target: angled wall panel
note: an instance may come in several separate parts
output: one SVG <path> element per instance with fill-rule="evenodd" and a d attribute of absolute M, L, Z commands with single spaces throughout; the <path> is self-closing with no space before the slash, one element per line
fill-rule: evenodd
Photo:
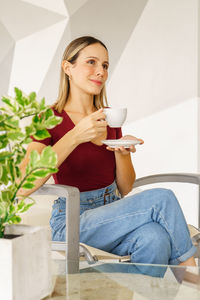
<path fill-rule="evenodd" d="M 64 0 L 22 0 L 20 1 L 25 2 L 39 7 L 44 8 L 53 12 L 55 12 L 61 15 L 68 16 L 68 14 Z M 75 0 L 74 2 L 76 2 Z"/>
<path fill-rule="evenodd" d="M 126 0 L 126 5 L 124 5 L 124 2 L 120 0 L 100 0 L 102 1 L 94 0 L 88 0 L 84 5 L 71 16 L 70 21 L 71 30 L 72 34 L 72 39 L 82 35 L 92 35 L 98 38 L 103 41 L 106 45 L 109 51 L 110 57 L 110 66 L 109 71 L 110 77 L 123 52 L 126 45 L 137 23 L 141 16 L 144 9 L 148 1 L 146 0 Z"/>
<path fill-rule="evenodd" d="M 17 0 L 18 1 L 8 0 L 4 0 L 0 2 L 0 20 L 4 25 L 12 36 L 16 41 L 29 35 L 35 32 L 39 31 L 52 25 L 64 19 L 66 17 L 43 8 Z"/>
<path fill-rule="evenodd" d="M 46 75 L 41 84 L 40 91 L 39 89 L 38 96 L 40 98 L 45 97 L 47 102 L 47 103 L 52 104 L 56 101 L 58 93 L 59 80 L 60 76 L 61 59 L 65 48 L 71 40 L 71 35 L 70 24 L 67 24 L 67 27 L 65 27 L 62 37 L 58 45 L 55 53 L 48 68 Z"/>
<path fill-rule="evenodd" d="M 71 0 L 64 0 L 65 4 L 70 15 L 71 16 L 83 6 L 86 2 L 90 2 L 92 0 L 75 0 L 77 1 Z"/>
<path fill-rule="evenodd" d="M 0 63 L 1 76 L 0 79 L 0 85 L 1 95 L 8 95 L 9 85 L 11 72 L 13 64 L 14 50 L 14 46 L 12 46 L 4 57 L 4 58 Z"/>
<path fill-rule="evenodd" d="M 53 57 L 57 49 L 57 46 L 62 36 L 67 21 L 64 20 L 39 32 L 32 34 L 27 37 L 16 42 L 14 60 L 11 78 L 10 81 L 10 86 L 9 93 L 12 93 L 13 86 L 17 86 L 23 89 L 27 93 L 34 91 L 38 92 L 50 65 Z"/>
<path fill-rule="evenodd" d="M 5 27 L 1 22 L 0 24 L 0 37 L 1 41 L 0 46 L 0 63 L 1 63 L 3 59 L 4 61 L 7 54 L 14 45 L 15 43 L 12 37 L 9 33 Z"/>
<path fill-rule="evenodd" d="M 128 121 L 131 121 L 146 117 L 152 114 L 197 96 L 197 62 L 199 54 L 197 50 L 197 0 L 180 0 L 170 1 L 148 1 L 148 2 L 120 58 L 116 68 L 109 83 L 108 89 L 108 94 L 111 105 L 120 105 L 123 98 L 123 104 L 129 108 L 129 114 Z M 118 87 L 120 82 L 120 90 Z"/>

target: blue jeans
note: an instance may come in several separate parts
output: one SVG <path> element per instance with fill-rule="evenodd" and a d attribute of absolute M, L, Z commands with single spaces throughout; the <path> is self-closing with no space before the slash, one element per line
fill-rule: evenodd
<path fill-rule="evenodd" d="M 193 256 L 196 250 L 192 243 L 186 222 L 183 213 L 177 200 L 174 194 L 171 190 L 160 188 L 146 190 L 137 194 L 120 199 L 119 195 L 117 195 L 117 188 L 115 182 L 108 187 L 92 191 L 80 193 L 80 241 L 94 247 L 119 255 L 131 255 L 131 261 L 137 263 L 160 264 L 178 264 Z M 66 222 L 65 217 L 65 198 L 59 197 L 54 203 L 50 223 L 52 230 L 52 240 L 65 241 Z"/>

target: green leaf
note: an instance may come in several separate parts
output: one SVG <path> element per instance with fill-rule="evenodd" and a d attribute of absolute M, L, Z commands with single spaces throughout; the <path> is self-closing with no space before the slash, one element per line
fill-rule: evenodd
<path fill-rule="evenodd" d="M 26 175 L 30 173 L 31 169 L 33 169 L 37 167 L 37 164 L 40 158 L 40 156 L 36 150 L 33 150 L 32 152 L 31 150 L 29 162 L 26 168 Z"/>
<path fill-rule="evenodd" d="M 48 169 L 47 170 L 41 169 L 42 170 L 38 170 L 32 173 L 33 176 L 34 174 L 34 176 L 42 178 L 47 176 L 48 174 L 49 176 L 49 172 L 50 173 Z"/>
<path fill-rule="evenodd" d="M 25 135 L 23 133 L 14 131 L 13 132 L 9 132 L 7 133 L 8 139 L 12 140 L 13 141 L 19 141 L 25 137 Z"/>
<path fill-rule="evenodd" d="M 5 161 L 5 159 L 8 159 L 13 156 L 13 153 L 11 153 L 7 151 L 2 151 L 4 152 L 0 152 L 0 161 Z"/>
<path fill-rule="evenodd" d="M 32 150 L 34 151 L 31 151 L 30 156 L 30 160 L 29 164 L 31 168 L 35 168 L 37 165 L 38 160 L 39 162 L 40 157 L 37 151 L 36 150 Z"/>
<path fill-rule="evenodd" d="M 17 211 L 21 210 L 21 208 L 22 210 L 25 205 L 24 199 L 20 201 L 17 205 Z"/>
<path fill-rule="evenodd" d="M 24 157 L 24 155 L 20 153 L 17 153 L 16 158 L 16 165 L 19 165 L 22 161 L 22 160 Z"/>
<path fill-rule="evenodd" d="M 39 124 L 37 124 L 37 129 L 44 129 L 44 124 L 43 124 L 45 117 L 44 113 L 41 113 L 39 116 Z"/>
<path fill-rule="evenodd" d="M 15 181 L 15 177 L 16 173 L 15 175 L 15 169 L 13 165 L 13 160 L 9 160 L 8 163 L 9 170 L 10 176 L 10 177 L 13 183 Z"/>
<path fill-rule="evenodd" d="M 4 97 L 2 98 L 2 102 L 3 102 L 9 106 L 9 107 L 13 108 L 13 106 L 11 102 L 11 99 Z"/>
<path fill-rule="evenodd" d="M 8 206 L 7 202 L 0 201 L 0 220 L 2 217 L 3 219 L 6 213 L 7 207 Z"/>
<path fill-rule="evenodd" d="M 40 163 L 41 161 L 42 165 L 48 167 L 46 166 L 52 167 L 56 167 L 57 161 L 57 156 L 55 152 L 54 152 L 50 146 L 48 146 L 44 148 L 41 154 L 41 158 Z"/>
<path fill-rule="evenodd" d="M 56 168 L 50 168 L 49 166 L 48 171 L 49 169 L 49 173 L 54 173 L 58 172 L 58 169 Z"/>
<path fill-rule="evenodd" d="M 21 188 L 27 189 L 31 189 L 35 187 L 35 185 L 33 183 L 27 182 L 21 186 L 23 187 Z"/>
<path fill-rule="evenodd" d="M 0 163 L 0 179 L 2 177 L 3 173 L 3 167 Z"/>
<path fill-rule="evenodd" d="M 55 117 L 52 117 L 45 121 L 45 127 L 49 129 L 55 128 L 54 127 L 62 122 L 62 118 L 54 116 Z"/>
<path fill-rule="evenodd" d="M 28 203 L 30 204 L 26 204 L 22 210 L 20 211 L 21 213 L 25 212 L 36 203 Z"/>
<path fill-rule="evenodd" d="M 5 191 L 1 191 L 2 200 L 5 202 L 8 202 L 9 203 L 10 192 L 6 190 Z"/>
<path fill-rule="evenodd" d="M 19 178 L 21 177 L 21 172 L 20 168 L 16 165 L 15 166 L 16 177 Z"/>
<path fill-rule="evenodd" d="M 29 97 L 30 101 L 30 102 L 34 102 L 36 98 L 36 94 L 37 93 L 34 92 L 30 93 Z"/>
<path fill-rule="evenodd" d="M 12 204 L 10 204 L 9 209 L 9 213 L 12 214 L 13 214 L 15 210 L 15 206 Z"/>
<path fill-rule="evenodd" d="M 22 98 L 22 91 L 16 87 L 15 86 L 14 90 L 17 98 Z"/>
<path fill-rule="evenodd" d="M 17 224 L 21 222 L 21 217 L 20 216 L 14 215 L 14 216 L 10 218 L 8 223 L 10 224 L 14 223 L 12 224 Z"/>
<path fill-rule="evenodd" d="M 1 135 L 0 138 L 0 149 L 5 149 L 7 146 L 9 142 L 6 136 L 5 139 L 3 136 L 3 139 Z"/>
<path fill-rule="evenodd" d="M 22 91 L 17 88 L 15 88 L 16 100 L 20 106 L 21 105 L 23 108 L 25 104 L 25 102 L 23 100 L 23 96 Z"/>
<path fill-rule="evenodd" d="M 10 117 L 5 120 L 5 124 L 6 124 L 12 127 L 13 128 L 19 128 L 19 118 L 16 116 L 12 116 L 14 117 Z"/>
<path fill-rule="evenodd" d="M 42 140 L 46 138 L 50 137 L 50 136 L 49 132 L 45 129 L 41 129 L 43 130 L 37 130 L 35 134 L 34 133 L 33 137 L 38 140 Z"/>
<path fill-rule="evenodd" d="M 41 111 L 45 109 L 45 98 L 42 98 L 42 99 L 40 103 L 40 107 L 39 105 L 40 111 Z"/>
<path fill-rule="evenodd" d="M 39 122 L 39 118 L 37 114 L 32 118 L 32 122 L 34 123 L 38 123 Z"/>
<path fill-rule="evenodd" d="M 3 184 L 7 185 L 9 181 L 9 176 L 8 175 L 10 174 L 8 174 L 6 166 L 5 165 L 3 166 L 2 167 L 3 170 L 2 175 L 0 179 Z"/>
<path fill-rule="evenodd" d="M 23 143 L 26 144 L 28 144 L 32 142 L 33 141 L 32 138 L 28 138 L 24 139 Z"/>
<path fill-rule="evenodd" d="M 45 114 L 45 118 L 47 121 L 48 118 L 53 116 L 54 115 L 53 110 L 49 108 L 49 109 L 46 110 L 44 114 Z"/>
<path fill-rule="evenodd" d="M 32 176 L 29 176 L 26 180 L 29 182 L 34 182 L 36 179 L 36 177 L 31 175 Z"/>
<path fill-rule="evenodd" d="M 29 136 L 34 134 L 36 130 L 35 129 L 33 125 L 29 125 L 31 126 L 26 126 L 25 129 L 26 135 Z"/>

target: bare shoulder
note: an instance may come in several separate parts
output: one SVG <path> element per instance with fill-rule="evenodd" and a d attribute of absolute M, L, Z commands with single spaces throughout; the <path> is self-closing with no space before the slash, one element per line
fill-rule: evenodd
<path fill-rule="evenodd" d="M 34 141 L 32 142 L 28 145 L 27 152 L 28 155 L 32 150 L 35 150 L 39 152 L 37 153 L 41 153 L 42 151 L 46 146 L 45 144 L 38 142 Z"/>

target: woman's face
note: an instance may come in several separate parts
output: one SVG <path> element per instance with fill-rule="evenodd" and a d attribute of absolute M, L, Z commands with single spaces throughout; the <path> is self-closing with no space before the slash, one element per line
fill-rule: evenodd
<path fill-rule="evenodd" d="M 69 64 L 69 68 L 68 68 L 66 73 L 70 76 L 70 87 L 90 95 L 98 95 L 101 91 L 107 79 L 108 75 L 108 68 L 109 64 L 108 59 L 108 52 L 101 44 L 97 43 L 88 46 L 81 50 L 75 64 Z"/>

